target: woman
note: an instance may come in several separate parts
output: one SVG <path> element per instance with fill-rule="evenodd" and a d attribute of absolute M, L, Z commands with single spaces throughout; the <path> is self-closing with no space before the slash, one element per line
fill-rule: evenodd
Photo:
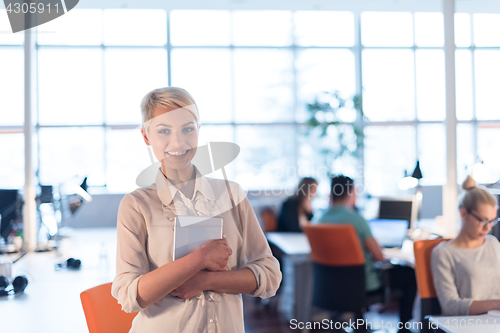
<path fill-rule="evenodd" d="M 484 313 L 490 310 L 500 310 L 500 244 L 494 236 L 488 235 L 493 225 L 498 222 L 497 211 L 497 203 L 494 197 L 484 188 L 477 186 L 470 175 L 463 184 L 464 191 L 459 201 L 459 208 L 462 221 L 462 227 L 457 237 L 450 241 L 441 243 L 433 250 L 431 260 L 433 278 L 443 315 L 474 315 Z"/>
<path fill-rule="evenodd" d="M 130 332 L 244 332 L 241 292 L 265 299 L 274 295 L 282 278 L 277 261 L 273 256 L 253 211 L 241 188 L 236 183 L 203 177 L 191 162 L 196 152 L 200 127 L 197 107 L 191 95 L 183 89 L 168 87 L 151 91 L 144 98 L 141 104 L 143 123 L 142 133 L 145 143 L 151 146 L 156 157 L 163 164 L 158 171 L 155 183 L 148 187 L 138 189 L 124 197 L 119 207 L 117 229 L 118 242 L 117 255 L 117 273 L 112 285 L 112 293 L 126 312 L 141 311 L 135 318 Z M 208 242 L 199 249 L 180 259 L 173 261 L 173 225 L 177 215 L 222 216 L 225 239 Z"/>
<path fill-rule="evenodd" d="M 314 178 L 305 177 L 301 180 L 294 194 L 287 199 L 282 206 L 279 218 L 277 231 L 282 232 L 302 232 L 302 226 L 310 222 L 313 216 L 311 204 L 312 199 L 315 197 L 318 183 Z"/>

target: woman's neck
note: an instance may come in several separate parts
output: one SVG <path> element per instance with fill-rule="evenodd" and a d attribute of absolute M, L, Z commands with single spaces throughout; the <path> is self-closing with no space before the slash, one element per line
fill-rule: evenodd
<path fill-rule="evenodd" d="M 479 247 L 484 244 L 485 239 L 483 238 L 473 238 L 462 229 L 459 234 L 452 242 L 452 244 L 458 247 L 463 248 L 468 248 L 470 249 Z"/>
<path fill-rule="evenodd" d="M 313 213 L 312 212 L 311 199 L 307 197 L 304 197 L 302 203 L 300 208 L 299 206 L 299 211 L 301 211 L 307 214 Z"/>
<path fill-rule="evenodd" d="M 178 185 L 182 187 L 182 186 L 187 184 L 191 180 L 195 179 L 195 173 L 193 164 L 189 164 L 186 168 L 182 169 L 172 169 L 165 167 L 165 165 L 162 161 L 162 172 L 166 177 L 173 185 L 177 187 Z"/>

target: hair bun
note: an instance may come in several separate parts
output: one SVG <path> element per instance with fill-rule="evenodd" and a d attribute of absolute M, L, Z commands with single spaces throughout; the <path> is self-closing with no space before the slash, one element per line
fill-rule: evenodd
<path fill-rule="evenodd" d="M 476 182 L 473 178 L 472 176 L 468 175 L 464 182 L 463 181 L 462 187 L 464 190 L 468 190 L 476 187 Z"/>

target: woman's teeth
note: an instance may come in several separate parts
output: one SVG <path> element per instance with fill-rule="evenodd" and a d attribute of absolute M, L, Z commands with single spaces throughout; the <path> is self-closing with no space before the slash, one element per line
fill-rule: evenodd
<path fill-rule="evenodd" d="M 175 156 L 179 156 L 184 155 L 187 151 L 186 149 L 185 151 L 175 152 L 167 152 L 167 154 Z"/>

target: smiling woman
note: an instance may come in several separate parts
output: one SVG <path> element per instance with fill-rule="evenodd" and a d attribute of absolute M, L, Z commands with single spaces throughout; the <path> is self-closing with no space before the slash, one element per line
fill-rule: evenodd
<path fill-rule="evenodd" d="M 141 311 L 135 318 L 130 332 L 159 332 L 168 327 L 170 332 L 244 332 L 241 292 L 265 299 L 275 294 L 281 280 L 281 275 L 277 261 L 272 254 L 262 230 L 251 207 L 240 186 L 236 183 L 202 176 L 192 161 L 197 151 L 200 126 L 197 106 L 190 94 L 184 89 L 169 87 L 153 90 L 145 96 L 141 104 L 143 120 L 142 137 L 161 164 L 154 184 L 126 195 L 120 204 L 117 227 L 118 239 L 117 264 L 117 274 L 113 282 L 112 293 L 126 312 Z M 184 257 L 173 260 L 174 238 L 174 220 L 183 215 L 212 217 L 217 216 L 222 218 L 224 239 L 213 240 Z"/>

